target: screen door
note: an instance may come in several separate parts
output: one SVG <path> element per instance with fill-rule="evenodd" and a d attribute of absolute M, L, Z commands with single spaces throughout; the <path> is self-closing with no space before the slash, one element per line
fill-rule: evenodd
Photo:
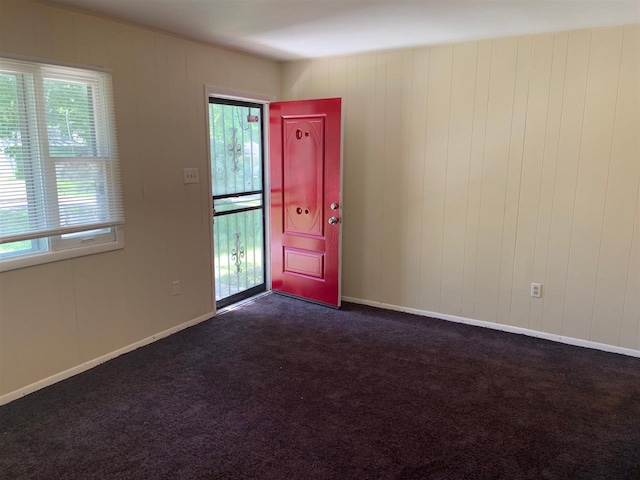
<path fill-rule="evenodd" d="M 265 290 L 265 234 L 263 141 L 263 105 L 218 98 L 210 98 L 209 103 L 213 214 L 214 218 L 214 270 L 216 307 L 221 308 Z"/>

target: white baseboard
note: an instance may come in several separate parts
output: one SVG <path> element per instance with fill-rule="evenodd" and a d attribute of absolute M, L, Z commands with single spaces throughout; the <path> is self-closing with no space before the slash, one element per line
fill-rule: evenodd
<path fill-rule="evenodd" d="M 131 351 L 149 344 L 214 317 L 215 313 L 211 312 L 181 324 L 173 327 L 129 345 L 86 362 L 16 390 L 0 396 L 0 406 L 58 382 L 76 375 Z"/>
<path fill-rule="evenodd" d="M 343 301 L 375 307 L 384 309 L 408 313 L 459 323 L 482 327 L 549 340 L 570 345 L 588 348 L 640 358 L 640 350 L 637 350 L 616 346 L 570 337 L 513 326 L 452 315 L 411 308 L 350 297 L 342 297 Z"/>

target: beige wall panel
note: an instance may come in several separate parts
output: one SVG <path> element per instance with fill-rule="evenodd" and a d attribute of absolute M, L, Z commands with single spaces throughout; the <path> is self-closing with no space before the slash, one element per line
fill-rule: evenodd
<path fill-rule="evenodd" d="M 537 216 L 537 225 L 532 278 L 537 282 L 543 283 L 543 290 L 546 283 L 547 264 L 549 253 L 549 246 L 551 222 L 558 157 L 558 148 L 560 137 L 560 125 L 562 114 L 562 101 L 564 93 L 565 83 L 566 58 L 568 38 L 566 33 L 554 34 L 553 43 L 551 74 L 549 89 L 549 98 L 545 132 L 544 148 L 540 194 Z M 528 328 L 535 330 L 543 330 L 542 321 L 544 304 L 546 292 L 543 291 L 543 297 L 537 300 L 531 299 Z"/>
<path fill-rule="evenodd" d="M 428 106 L 428 93 L 430 50 L 424 48 L 412 50 L 411 90 L 410 95 L 410 121 L 406 128 L 409 134 L 408 146 L 409 150 L 407 169 L 407 179 L 403 187 L 403 193 L 406 198 L 406 219 L 402 239 L 403 258 L 402 262 L 403 276 L 403 286 L 400 304 L 418 308 L 420 301 L 420 262 L 423 208 L 423 192 L 425 163 L 424 158 L 426 135 L 425 137 Z"/>
<path fill-rule="evenodd" d="M 38 53 L 35 30 L 34 17 L 35 8 L 34 3 L 17 0 L 3 0 L 2 13 L 0 17 L 0 34 L 2 49 L 3 53 L 9 53 L 13 54 L 37 57 Z"/>
<path fill-rule="evenodd" d="M 76 62 L 87 65 L 95 65 L 105 67 L 110 67 L 110 60 L 109 33 L 103 21 L 95 17 L 88 15 L 78 13 L 73 16 L 74 34 L 74 39 L 76 48 Z"/>
<path fill-rule="evenodd" d="M 515 242 L 514 260 L 512 266 L 510 315 L 517 326 L 528 327 L 530 308 L 532 300 L 530 296 L 530 285 L 532 281 L 543 282 L 532 277 L 533 268 L 541 184 L 542 179 L 546 126 L 549 103 L 549 94 L 553 49 L 553 35 L 537 36 L 532 44 L 532 59 L 529 86 L 526 124 L 527 128 L 522 153 L 522 167 L 518 181 L 517 210 L 517 235 Z M 542 299 L 533 299 L 539 303 Z"/>
<path fill-rule="evenodd" d="M 308 99 L 314 98 L 313 82 L 313 78 L 312 74 L 313 70 L 313 62 L 315 62 L 311 60 L 304 62 L 305 68 L 301 78 L 302 82 L 301 83 L 299 95 L 298 99 Z"/>
<path fill-rule="evenodd" d="M 402 122 L 403 94 L 403 61 L 401 53 L 393 52 L 386 57 L 386 69 L 385 90 L 381 92 L 385 99 L 384 112 L 380 115 L 384 120 L 383 176 L 384 180 L 383 188 L 381 192 L 382 202 L 382 224 L 384 228 L 379 227 L 382 235 L 382 269 L 381 273 L 382 285 L 381 298 L 384 303 L 396 304 L 400 296 L 402 278 L 403 274 L 402 269 L 403 251 L 401 247 L 403 227 L 404 196 L 399 194 L 402 190 L 406 175 L 407 164 L 406 158 L 403 154 L 404 147 L 401 141 L 404 126 Z"/>
<path fill-rule="evenodd" d="M 177 302 L 177 307 L 185 319 L 194 318 L 194 311 L 211 311 L 214 305 L 213 286 L 211 280 L 212 265 L 210 261 L 201 261 L 209 256 L 212 248 L 209 238 L 211 215 L 211 191 L 205 182 L 205 188 L 194 188 L 196 185 L 183 185 L 181 179 L 181 167 L 178 162 L 172 175 L 178 197 L 186 203 L 181 210 L 177 210 L 178 205 L 171 205 L 168 211 L 171 225 L 171 218 L 176 219 L 182 215 L 180 222 L 184 222 L 184 228 L 200 230 L 201 234 L 195 239 L 189 239 L 172 229 L 168 246 L 171 252 L 179 249 L 180 255 L 170 255 L 170 269 L 174 279 L 181 281 L 183 292 Z M 189 92 L 189 98 L 175 99 L 187 106 L 185 113 L 188 117 L 191 149 L 186 151 L 190 165 L 196 167 L 206 176 L 207 166 L 210 162 L 208 150 L 209 134 L 206 123 L 198 120 L 208 118 L 208 105 L 196 99 L 203 89 L 198 79 L 205 78 L 208 85 L 216 82 L 214 76 L 220 65 L 210 65 L 211 60 L 215 60 L 216 53 L 202 45 L 187 45 L 187 72 L 186 76 L 176 80 L 179 85 L 186 81 L 184 92 Z M 251 67 L 245 56 L 234 56 L 234 60 L 237 64 L 237 72 L 242 74 L 247 82 L 241 84 L 242 89 L 251 92 L 260 91 L 256 87 L 256 79 L 251 78 Z M 199 208 L 187 208 L 192 203 L 197 203 Z M 181 91 L 179 87 L 174 89 L 170 81 L 169 88 L 174 91 Z M 194 276 L 189 276 L 189 272 L 194 272 Z M 274 91 L 279 87 L 275 84 Z"/>
<path fill-rule="evenodd" d="M 22 329 L 28 318 L 24 305 L 32 301 L 29 297 L 30 291 L 20 287 L 18 279 L 25 278 L 17 271 L 3 274 L 0 278 L 0 334 L 0 366 L 3 370 L 0 376 L 0 386 L 2 392 L 10 392 L 28 384 L 21 379 L 30 374 L 23 369 L 20 353 L 23 349 L 16 351 L 15 344 L 28 345 L 28 341 L 22 337 Z"/>
<path fill-rule="evenodd" d="M 451 92 L 451 81 L 453 58 L 453 46 L 443 46 L 432 48 L 430 58 L 427 115 L 423 201 L 421 264 L 420 289 L 420 308 L 431 311 L 438 311 L 440 307 L 440 299 L 445 190 Z"/>
<path fill-rule="evenodd" d="M 518 46 L 512 116 L 511 120 L 506 187 L 504 201 L 503 220 L 500 255 L 500 265 L 496 322 L 501 323 L 510 323 L 514 265 L 514 255 L 519 220 L 518 213 L 521 185 L 523 178 L 523 157 L 525 133 L 529 113 L 528 104 L 531 87 L 532 52 L 533 42 L 532 37 L 523 37 L 518 39 Z M 516 326 L 526 325 L 527 317 L 514 315 L 511 320 Z"/>
<path fill-rule="evenodd" d="M 476 277 L 475 318 L 487 321 L 497 321 L 498 292 L 500 269 L 501 244 L 504 221 L 505 196 L 508 171 L 509 151 L 516 73 L 518 46 L 518 39 L 494 40 L 492 51 L 492 65 L 489 90 L 484 161 L 478 237 Z"/>
<path fill-rule="evenodd" d="M 66 10 L 56 9 L 50 9 L 52 37 L 53 39 L 53 58 L 60 61 L 69 62 L 76 62 L 76 48 L 75 37 L 74 14 Z"/>
<path fill-rule="evenodd" d="M 41 58 L 50 58 L 54 55 L 53 44 L 53 37 L 51 17 L 51 13 L 48 6 L 41 4 L 33 4 L 34 9 L 33 16 L 36 46 L 36 50 Z M 0 16 L 2 16 L 2 12 L 0 10 Z M 1 46 L 0 51 L 2 51 Z"/>
<path fill-rule="evenodd" d="M 548 332 L 558 334 L 562 333 L 565 302 L 565 295 L 571 233 L 571 224 L 575 195 L 584 110 L 584 106 L 591 35 L 591 31 L 578 31 L 569 33 L 567 52 L 566 75 L 560 129 L 560 137 L 550 232 L 548 266 L 544 294 L 543 329 Z"/>
<path fill-rule="evenodd" d="M 482 190 L 482 176 L 484 168 L 484 156 L 487 126 L 487 115 L 493 41 L 488 41 L 478 42 L 478 56 L 476 74 L 475 99 L 473 109 L 473 117 L 469 180 L 469 189 L 467 201 L 467 213 L 465 231 L 465 241 L 462 298 L 462 316 L 474 319 L 475 307 L 478 238 L 480 214 L 480 201 Z"/>
<path fill-rule="evenodd" d="M 461 316 L 463 285 L 464 256 L 469 184 L 469 178 L 476 80 L 478 49 L 478 43 L 467 43 L 454 47 L 453 56 L 447 166 L 441 277 L 442 286 L 441 290 L 440 307 L 442 312 Z"/>
<path fill-rule="evenodd" d="M 381 165 L 374 162 L 375 148 L 373 141 L 376 122 L 375 114 L 377 105 L 373 101 L 376 90 L 376 55 L 371 55 L 356 56 L 356 85 L 354 99 L 358 119 L 356 123 L 345 126 L 345 135 L 353 139 L 358 147 L 354 149 L 355 155 L 345 159 L 344 189 L 345 193 L 345 210 L 348 225 L 344 232 L 344 255 L 349 257 L 355 269 L 343 272 L 343 278 L 346 278 L 344 295 L 352 295 L 358 298 L 375 298 L 370 295 L 378 289 L 381 270 L 381 238 L 379 231 L 381 221 L 380 194 L 383 183 Z"/>
<path fill-rule="evenodd" d="M 328 97 L 329 85 L 329 59 L 316 59 L 311 64 L 311 94 L 310 98 L 324 98 Z"/>
<path fill-rule="evenodd" d="M 617 103 L 615 110 L 614 126 L 604 212 L 591 331 L 591 337 L 594 341 L 610 344 L 617 343 L 620 339 L 627 280 L 627 268 L 630 264 L 631 250 L 636 206 L 634 201 L 637 197 L 640 179 L 640 109 L 640 78 L 638 66 L 640 55 L 638 28 L 624 30 L 624 39 L 616 97 Z M 637 175 L 629 174 L 635 170 Z"/>
<path fill-rule="evenodd" d="M 0 52 L 6 52 L 5 47 L 4 49 L 3 32 L 2 28 L 3 24 L 3 20 L 1 19 L 6 19 L 6 6 L 5 2 L 0 1 Z"/>
<path fill-rule="evenodd" d="M 367 108 L 365 115 L 371 114 L 372 122 L 366 126 L 365 135 L 367 149 L 361 167 L 366 176 L 368 184 L 365 190 L 364 204 L 365 216 L 365 228 L 361 246 L 364 252 L 364 265 L 365 277 L 363 281 L 363 294 L 368 298 L 381 298 L 383 277 L 382 252 L 383 199 L 382 195 L 385 181 L 383 174 L 384 168 L 385 121 L 386 103 L 384 93 L 386 88 L 387 68 L 387 54 L 376 54 L 370 73 L 373 82 L 371 95 L 366 95 L 363 99 L 364 104 L 371 103 L 371 108 Z"/>
<path fill-rule="evenodd" d="M 122 176 L 128 180 L 122 184 L 125 204 L 125 216 L 127 223 L 125 235 L 126 248 L 123 252 L 125 256 L 125 301 L 128 318 L 134 318 L 139 320 L 130 322 L 128 331 L 132 338 L 143 338 L 148 329 L 147 324 L 149 305 L 140 298 L 145 295 L 148 280 L 143 261 L 147 243 L 145 236 L 143 207 L 144 203 L 143 173 L 145 168 L 141 161 L 128 161 L 121 164 Z M 116 121 L 119 149 L 121 158 L 141 158 L 141 152 L 137 100 L 137 90 L 135 81 L 135 57 L 132 47 L 133 27 L 122 24 L 115 26 L 110 44 L 113 73 L 114 90 L 119 94 L 115 96 L 116 108 Z"/>
<path fill-rule="evenodd" d="M 145 332 L 153 329 L 153 322 L 157 322 L 164 317 L 163 312 L 167 311 L 171 300 L 167 295 L 170 291 L 170 278 L 167 271 L 167 227 L 166 208 L 170 197 L 168 187 L 170 176 L 163 145 L 155 140 L 159 138 L 167 138 L 166 133 L 157 133 L 164 128 L 163 103 L 158 101 L 166 87 L 166 76 L 159 74 L 156 51 L 156 33 L 144 30 L 135 30 L 132 34 L 132 47 L 134 52 L 138 118 L 139 160 L 143 166 L 142 177 L 143 200 L 142 207 L 142 233 L 145 245 L 141 252 L 139 262 L 148 277 L 145 302 L 148 306 L 146 323 L 144 327 Z M 159 299 L 152 303 L 151 298 Z"/>
<path fill-rule="evenodd" d="M 59 263 L 37 266 L 37 277 L 28 274 L 26 270 L 11 271 L 0 282 L 0 316 L 3 327 L 0 339 L 0 354 L 3 358 L 1 363 L 5 369 L 2 386 L 3 391 L 10 391 L 69 368 L 80 362 L 78 355 L 78 339 L 75 306 L 75 292 L 71 281 L 72 275 L 69 263 Z M 31 284 L 27 291 L 23 287 L 25 280 Z M 21 345 L 28 345 L 28 348 L 15 348 Z"/>
<path fill-rule="evenodd" d="M 201 280 L 200 275 L 193 275 L 193 282 L 189 282 L 188 272 L 200 272 L 197 258 L 202 258 L 203 252 L 196 239 L 185 238 L 180 232 L 199 230 L 202 221 L 200 209 L 189 208 L 189 204 L 200 204 L 198 194 L 201 190 L 195 185 L 184 185 L 181 178 L 182 162 L 187 162 L 188 167 L 196 167 L 204 174 L 206 170 L 206 153 L 199 149 L 200 144 L 206 145 L 207 133 L 199 129 L 198 117 L 205 115 L 204 111 L 198 111 L 198 105 L 206 106 L 203 101 L 195 103 L 197 85 L 189 85 L 188 78 L 206 78 L 208 57 L 199 45 L 191 48 L 187 45 L 176 44 L 175 50 L 167 47 L 171 40 L 160 35 L 156 35 L 156 63 L 159 74 L 158 83 L 162 92 L 167 92 L 159 103 L 162 108 L 173 113 L 171 120 L 164 122 L 159 131 L 163 138 L 169 139 L 163 150 L 163 165 L 167 167 L 166 179 L 163 183 L 169 197 L 179 200 L 167 203 L 165 212 L 166 220 L 163 236 L 166 240 L 167 258 L 166 269 L 169 283 L 173 281 L 181 281 L 181 294 L 171 298 L 168 304 L 168 313 L 175 319 L 193 318 L 193 311 L 203 310 L 206 293 L 198 284 Z M 181 124 L 189 126 L 189 133 L 184 142 L 171 142 L 172 134 Z M 195 302 L 195 305 L 188 306 L 190 302 Z"/>
<path fill-rule="evenodd" d="M 356 246 L 360 254 L 361 290 L 364 298 L 379 298 L 380 291 L 382 248 L 380 229 L 382 219 L 381 200 L 380 193 L 383 187 L 381 152 L 380 146 L 373 140 L 383 138 L 378 134 L 384 125 L 383 117 L 377 118 L 383 110 L 384 104 L 380 105 L 380 101 L 375 101 L 377 88 L 385 88 L 381 80 L 385 74 L 379 65 L 380 61 L 376 55 L 367 55 L 358 58 L 358 86 L 360 93 L 359 99 L 363 148 L 358 163 L 358 175 L 363 182 L 362 197 L 357 199 L 357 207 L 359 211 L 354 209 L 354 215 L 358 215 L 362 220 L 362 225 L 360 241 Z M 350 188 L 348 182 L 344 188 Z"/>
<path fill-rule="evenodd" d="M 327 96 L 331 98 L 344 96 L 347 89 L 347 57 L 339 57 L 335 58 L 329 59 L 328 72 L 328 83 Z M 343 109 L 347 108 L 343 104 Z"/>
<path fill-rule="evenodd" d="M 187 229 L 202 232 L 194 239 L 189 239 L 172 228 L 168 244 L 169 252 L 174 252 L 176 247 L 180 250 L 180 255 L 169 254 L 169 270 L 174 280 L 180 280 L 184 294 L 177 299 L 173 297 L 178 312 L 175 316 L 184 315 L 184 319 L 193 318 L 193 312 L 207 308 L 209 312 L 213 307 L 214 301 L 211 279 L 212 261 L 201 261 L 210 255 L 212 248 L 209 238 L 211 207 L 211 191 L 206 182 L 203 188 L 182 184 L 181 165 L 177 161 L 171 175 L 178 198 L 185 202 L 181 211 L 184 216 L 181 220 Z M 189 133 L 186 138 L 191 148 L 185 150 L 185 161 L 189 162 L 189 166 L 197 167 L 206 177 L 207 165 L 211 162 L 208 153 L 209 132 L 207 128 L 208 104 L 197 99 L 202 93 L 202 78 L 208 86 L 215 81 L 210 76 L 214 71 L 209 64 L 213 52 L 203 44 L 188 44 L 187 49 L 187 87 L 183 90 L 188 94 L 182 100 L 187 107 Z M 246 57 L 233 55 L 233 71 L 242 77 L 242 82 L 237 84 L 242 91 L 255 92 L 256 79 L 252 79 L 251 69 L 246 61 Z M 170 225 L 182 213 L 174 208 L 179 204 L 170 204 L 167 210 Z M 198 208 L 188 208 L 193 203 L 198 203 Z M 191 277 L 188 272 L 194 272 Z"/>
<path fill-rule="evenodd" d="M 400 107 L 400 120 L 399 149 L 397 153 L 398 161 L 402 166 L 402 175 L 400 189 L 394 193 L 398 198 L 400 209 L 397 213 L 400 217 L 400 226 L 396 233 L 396 247 L 399 251 L 397 267 L 400 273 L 398 281 L 391 296 L 393 304 L 405 304 L 405 291 L 411 287 L 407 277 L 406 265 L 416 258 L 416 252 L 403 249 L 406 242 L 405 234 L 407 230 L 407 225 L 410 220 L 409 215 L 409 207 L 406 189 L 415 173 L 411 169 L 411 154 L 410 150 L 411 140 L 412 92 L 414 59 L 414 50 L 402 51 L 402 67 L 401 74 L 402 84 L 401 88 L 402 96 Z"/>
<path fill-rule="evenodd" d="M 360 190 L 355 190 L 358 185 L 357 176 L 358 169 L 357 162 L 361 161 L 361 149 L 358 141 L 359 135 L 358 127 L 359 123 L 358 87 L 357 82 L 357 57 L 351 56 L 346 61 L 346 86 L 344 92 L 337 91 L 343 98 L 343 177 L 342 208 L 341 212 L 343 220 L 342 225 L 342 231 L 343 239 L 352 238 L 358 235 L 358 230 L 353 222 L 357 221 L 351 213 L 350 206 L 357 204 Z M 343 241 L 342 248 L 342 295 L 355 296 L 360 293 L 357 280 L 359 264 L 356 253 L 360 247 L 352 242 Z M 355 188 L 345 188 L 346 183 Z"/>
<path fill-rule="evenodd" d="M 566 303 L 563 333 L 569 336 L 581 338 L 591 338 L 591 322 L 597 271 L 597 262 L 600 252 L 602 226 L 611 152 L 611 147 L 621 53 L 623 30 L 620 28 L 593 30 L 588 74 L 582 137 L 576 194 L 572 225 L 570 253 L 567 277 Z"/>
<path fill-rule="evenodd" d="M 623 320 L 621 331 L 620 345 L 627 348 L 634 348 L 640 350 L 640 191 L 636 203 L 636 214 L 634 224 L 634 234 L 630 259 L 628 270 Z"/>
<path fill-rule="evenodd" d="M 619 344 L 623 347 L 628 348 L 634 348 L 640 350 L 640 192 L 636 201 L 636 212 L 634 222 L 634 232 L 627 276 L 627 283 L 625 287 L 625 298 Z"/>
<path fill-rule="evenodd" d="M 76 300 L 79 357 L 82 363 L 115 350 L 125 342 L 128 336 L 128 320 L 125 312 L 124 269 L 122 252 L 117 251 L 99 255 L 93 255 L 72 260 L 73 284 Z"/>
<path fill-rule="evenodd" d="M 384 273 L 383 302 L 394 304 L 401 303 L 404 289 L 408 286 L 405 275 L 405 265 L 416 258 L 416 251 L 410 252 L 404 249 L 406 227 L 408 220 L 408 206 L 404 188 L 413 174 L 410 170 L 410 136 L 413 53 L 408 51 L 394 53 L 389 57 L 387 65 L 386 118 L 387 124 L 386 128 L 385 147 L 383 206 L 383 269 Z"/>
<path fill-rule="evenodd" d="M 295 62 L 283 64 L 283 71 L 282 75 L 283 81 L 283 86 L 289 84 L 290 88 L 282 88 L 281 98 L 284 100 L 290 100 L 306 98 L 304 88 L 305 86 L 310 85 L 310 74 L 309 61 L 297 61 Z"/>

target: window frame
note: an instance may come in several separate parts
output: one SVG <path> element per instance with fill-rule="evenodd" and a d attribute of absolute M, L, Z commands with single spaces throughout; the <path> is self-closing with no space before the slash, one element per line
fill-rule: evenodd
<path fill-rule="evenodd" d="M 110 69 L 71 64 L 58 63 L 30 57 L 14 56 L 0 53 L 0 59 L 13 60 L 25 63 L 15 71 L 7 70 L 2 72 L 16 77 L 16 101 L 21 104 L 19 122 L 28 135 L 29 161 L 24 163 L 24 169 L 39 170 L 37 174 L 28 175 L 24 180 L 30 219 L 34 216 L 33 211 L 41 212 L 48 211 L 46 218 L 59 218 L 60 205 L 58 187 L 46 189 L 57 182 L 56 166 L 62 163 L 79 162 L 97 165 L 112 159 L 111 150 L 117 149 L 115 115 L 115 101 L 104 101 L 107 91 L 113 93 L 113 86 L 106 90 L 105 80 L 100 74 L 112 74 Z M 88 87 L 92 122 L 95 127 L 92 156 L 65 156 L 51 155 L 45 94 L 45 84 L 47 80 L 84 84 Z M 88 230 L 69 233 L 58 233 L 30 239 L 31 248 L 14 252 L 0 253 L 0 272 L 88 255 L 106 252 L 124 248 L 124 225 L 101 227 L 89 226 Z M 108 194 L 122 190 L 121 178 L 116 178 L 117 185 L 110 184 Z M 64 68 L 82 69 L 75 72 L 64 72 Z M 112 173 L 107 170 L 103 173 L 106 180 Z M 34 96 L 34 102 L 28 100 L 29 94 Z M 104 104 L 98 106 L 98 96 Z M 40 152 L 33 154 L 34 148 Z M 53 178 L 53 182 L 45 180 Z M 37 75 L 39 69 L 42 73 Z"/>

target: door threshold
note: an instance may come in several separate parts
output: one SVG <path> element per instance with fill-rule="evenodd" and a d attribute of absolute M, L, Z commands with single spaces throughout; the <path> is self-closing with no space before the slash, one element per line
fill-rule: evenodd
<path fill-rule="evenodd" d="M 215 317 L 224 314 L 246 305 L 254 302 L 259 299 L 268 295 L 272 294 L 272 290 L 268 290 L 257 294 L 253 296 L 239 301 L 230 305 L 224 307 L 216 311 Z"/>

